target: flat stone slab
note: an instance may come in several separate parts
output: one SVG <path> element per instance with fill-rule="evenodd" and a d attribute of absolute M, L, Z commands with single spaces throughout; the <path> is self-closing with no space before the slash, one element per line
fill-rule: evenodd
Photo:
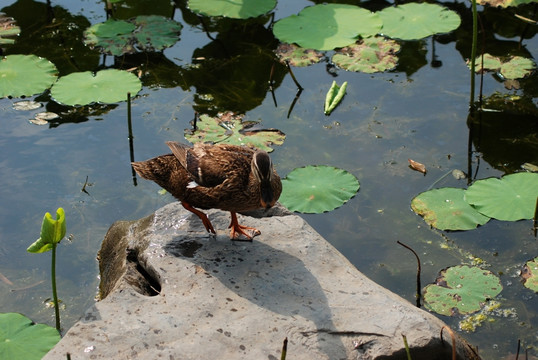
<path fill-rule="evenodd" d="M 296 360 L 331 359 L 407 359 L 402 335 L 406 336 L 413 359 L 450 359 L 452 351 L 451 339 L 447 331 L 443 332 L 444 342 L 440 337 L 443 322 L 368 279 L 300 217 L 288 214 L 281 208 L 272 209 L 269 217 L 258 218 L 239 216 L 240 224 L 258 228 L 262 233 L 251 242 L 231 242 L 228 235 L 229 213 L 213 210 L 207 212 L 218 234 L 212 237 L 207 234 L 200 220 L 176 202 L 160 209 L 152 216 L 133 222 L 119 221 L 110 228 L 100 251 L 101 301 L 97 302 L 44 359 L 65 359 L 68 352 L 72 359 L 280 359 L 284 339 L 288 339 L 287 358 Z M 468 344 L 456 334 L 457 359 L 478 359 Z"/>

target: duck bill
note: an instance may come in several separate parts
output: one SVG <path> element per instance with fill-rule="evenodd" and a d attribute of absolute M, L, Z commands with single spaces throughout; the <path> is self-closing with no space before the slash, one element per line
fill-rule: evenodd
<path fill-rule="evenodd" d="M 261 200 L 260 198 L 261 205 L 263 208 L 268 209 L 272 207 L 275 203 L 277 201 L 275 201 L 272 188 L 269 182 L 265 183 L 266 182 L 262 182 L 260 189 L 261 195 Z"/>

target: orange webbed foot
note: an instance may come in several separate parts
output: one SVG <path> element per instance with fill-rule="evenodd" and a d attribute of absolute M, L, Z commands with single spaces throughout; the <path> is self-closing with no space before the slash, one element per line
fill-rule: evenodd
<path fill-rule="evenodd" d="M 195 214 L 201 219 L 204 226 L 209 233 L 216 234 L 216 232 L 213 227 L 206 214 L 194 208 L 189 204 L 185 202 L 181 202 L 184 208 L 191 212 Z"/>
<path fill-rule="evenodd" d="M 250 227 L 240 225 L 238 222 L 237 217 L 235 212 L 231 212 L 231 222 L 228 228 L 231 228 L 230 235 L 230 239 L 234 241 L 252 241 L 254 237 L 261 234 L 261 233 L 258 229 Z M 245 236 L 246 240 L 241 238 L 241 235 Z"/>

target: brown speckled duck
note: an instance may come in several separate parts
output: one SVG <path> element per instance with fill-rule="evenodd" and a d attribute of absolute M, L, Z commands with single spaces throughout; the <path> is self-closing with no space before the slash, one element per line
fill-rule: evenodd
<path fill-rule="evenodd" d="M 267 152 L 242 146 L 219 144 L 213 145 L 209 144 L 197 143 L 192 147 L 176 142 L 166 142 L 173 154 L 162 155 L 142 162 L 133 162 L 132 166 L 141 177 L 155 182 L 170 193 L 182 203 L 183 207 L 197 215 L 202 221 L 207 231 L 212 233 L 216 233 L 211 223 L 205 214 L 194 208 L 207 209 L 215 208 L 231 212 L 230 235 L 232 240 L 239 239 L 241 234 L 250 240 L 261 232 L 257 229 L 240 225 L 237 220 L 236 212 L 247 211 L 262 208 L 270 208 L 275 204 L 281 194 L 282 186 L 280 178 L 274 169 L 270 158 Z"/>

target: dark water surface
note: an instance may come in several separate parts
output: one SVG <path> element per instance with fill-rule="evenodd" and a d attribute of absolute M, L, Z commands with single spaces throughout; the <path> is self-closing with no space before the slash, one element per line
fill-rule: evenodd
<path fill-rule="evenodd" d="M 282 177 L 296 167 L 312 164 L 324 164 L 343 168 L 357 176 L 361 184 L 359 194 L 342 207 L 329 213 L 303 217 L 368 277 L 414 303 L 416 262 L 413 255 L 396 243 L 397 239 L 412 247 L 421 257 L 423 286 L 434 281 L 439 271 L 445 267 L 471 263 L 473 257 L 482 258 L 487 269 L 499 274 L 504 288 L 498 299 L 505 312 L 493 316 L 473 333 L 460 333 L 476 345 L 484 358 L 500 359 L 516 351 L 518 338 L 536 357 L 538 342 L 538 296 L 523 287 L 518 275 L 523 263 L 537 255 L 537 240 L 532 235 L 532 221 L 510 222 L 491 221 L 477 230 L 462 232 L 441 232 L 430 229 L 410 208 L 411 198 L 432 187 L 466 187 L 466 180 L 456 180 L 449 174 L 453 169 L 468 170 L 468 139 L 469 75 L 464 59 L 469 55 L 469 3 L 445 3 L 464 17 L 463 25 L 449 36 L 404 43 L 399 67 L 392 72 L 370 75 L 327 68 L 327 62 L 293 70 L 304 90 L 288 119 L 287 114 L 297 88 L 282 66 L 276 66 L 276 107 L 267 85 L 272 59 L 269 55 L 277 43 L 267 29 L 270 17 L 255 21 L 211 21 L 207 25 L 215 42 L 206 35 L 198 19 L 183 6 L 173 11 L 166 1 L 142 1 L 140 7 L 126 6 L 119 12 L 122 18 L 153 13 L 172 16 L 184 25 L 179 42 L 162 53 L 113 59 L 79 46 L 77 40 L 61 38 L 49 28 L 68 24 L 75 32 L 107 18 L 99 1 L 52 1 L 54 15 L 63 17 L 55 23 L 48 21 L 46 4 L 27 0 L 13 1 L 0 0 L 0 7 L 23 27 L 20 44 L 5 48 L 5 53 L 34 53 L 47 58 L 58 66 L 62 75 L 79 70 L 96 70 L 102 67 L 142 68 L 144 87 L 132 104 L 135 159 L 141 160 L 167 152 L 164 140 L 181 140 L 195 109 L 201 112 L 231 110 L 245 113 L 245 120 L 261 121 L 261 127 L 281 129 L 288 137 L 271 155 Z M 28 254 L 25 249 L 38 237 L 43 214 L 64 207 L 67 218 L 67 232 L 73 235 L 72 242 L 63 241 L 58 249 L 58 291 L 65 307 L 62 313 L 63 328 L 67 330 L 93 302 L 99 282 L 96 255 L 107 229 L 115 221 L 141 218 L 173 200 L 169 195 L 159 195 L 157 185 L 140 179 L 135 187 L 131 171 L 125 103 L 70 112 L 50 126 L 36 126 L 28 122 L 34 112 L 13 111 L 12 104 L 21 99 L 1 99 L 0 104 L 0 254 L 0 312 L 21 312 L 35 320 L 53 325 L 53 310 L 44 305 L 50 294 L 50 254 Z M 526 111 L 516 105 L 510 111 L 489 115 L 491 127 L 473 139 L 472 168 L 478 179 L 515 172 L 523 162 L 538 162 L 538 141 L 535 76 L 521 82 L 523 90 L 506 90 L 501 82 L 489 74 L 484 77 L 484 94 L 514 94 L 525 98 Z M 480 10 L 488 32 L 488 52 L 525 54 L 529 57 L 536 53 L 538 43 L 528 29 L 519 50 L 521 27 L 502 29 L 504 11 Z M 324 97 L 332 81 L 349 83 L 343 103 L 328 117 L 323 114 Z M 308 1 L 280 2 L 275 11 L 275 21 L 314 3 Z M 68 112 L 70 108 L 58 106 L 46 95 L 32 98 L 42 102 L 48 110 Z M 429 171 L 425 176 L 408 168 L 408 157 L 426 165 Z M 457 330 L 459 319 L 439 316 Z M 363 5 L 374 9 L 384 5 L 369 2 Z M 51 41 L 38 40 L 44 32 Z M 517 8 L 523 15 L 531 10 Z M 89 185 L 81 192 L 87 176 Z M 210 93 L 214 101 L 205 100 Z"/>

